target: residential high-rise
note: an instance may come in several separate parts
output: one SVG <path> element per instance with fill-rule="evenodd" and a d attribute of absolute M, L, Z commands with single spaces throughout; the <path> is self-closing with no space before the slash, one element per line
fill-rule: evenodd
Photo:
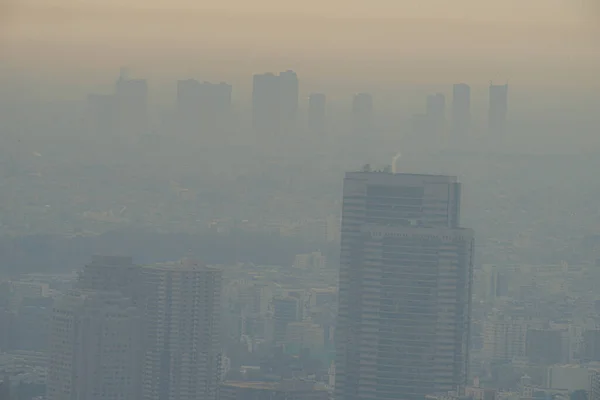
<path fill-rule="evenodd" d="M 352 105 L 352 123 L 355 135 L 366 135 L 372 133 L 373 129 L 374 118 L 373 97 L 368 93 L 359 93 L 354 95 Z"/>
<path fill-rule="evenodd" d="M 326 95 L 322 93 L 313 93 L 309 96 L 308 117 L 308 123 L 309 131 L 312 133 L 321 135 L 325 133 L 326 125 Z"/>
<path fill-rule="evenodd" d="M 452 133 L 455 135 L 463 135 L 469 133 L 471 122 L 471 90 L 469 85 L 462 83 L 454 84 L 453 89 L 452 116 Z"/>
<path fill-rule="evenodd" d="M 128 299 L 115 292 L 103 292 L 76 290 L 64 295 L 56 301 L 51 322 L 50 337 L 49 370 L 47 388 L 47 400 L 84 399 L 90 400 L 113 399 L 139 399 L 139 372 L 142 366 L 138 357 L 138 330 L 140 326 L 139 313 Z"/>
<path fill-rule="evenodd" d="M 129 319 L 136 325 L 132 328 L 121 320 L 123 327 L 128 327 L 136 345 L 132 350 L 136 365 L 136 387 L 142 400 L 159 400 L 175 398 L 182 400 L 215 400 L 220 377 L 220 321 L 221 273 L 219 269 L 206 266 L 187 260 L 177 263 L 152 266 L 133 265 L 131 257 L 109 256 L 95 256 L 89 264 L 85 266 L 78 283 L 79 291 L 87 296 L 98 296 L 102 293 L 110 293 L 115 299 L 124 298 L 133 306 Z M 78 340 L 75 335 L 73 340 L 63 335 L 74 335 L 64 327 L 76 326 L 78 315 L 87 315 L 80 304 L 84 301 L 76 296 L 57 308 L 60 318 L 53 318 L 53 324 L 59 324 L 54 345 L 58 352 L 67 352 L 63 357 L 72 358 L 70 347 L 61 347 L 63 343 Z M 60 379 L 64 381 L 67 373 L 58 368 L 56 374 L 63 373 Z M 123 347 L 116 346 L 108 351 L 125 351 Z M 111 342 L 99 341 L 99 345 L 112 346 Z M 64 399 L 64 392 L 58 392 L 56 399 Z M 123 335 L 122 340 L 130 340 L 129 336 Z M 114 398 L 139 398 L 127 396 Z M 115 360 L 114 368 L 120 368 Z"/>
<path fill-rule="evenodd" d="M 275 134 L 291 127 L 294 123 L 298 107 L 298 101 L 299 85 L 297 76 L 294 71 L 288 70 L 277 75 L 270 73 L 254 75 L 253 80 L 252 110 L 253 116 L 253 126 L 256 131 L 262 134 Z"/>
<path fill-rule="evenodd" d="M 342 230 L 339 287 L 339 306 L 336 330 L 336 362 L 335 395 L 337 400 L 372 399 L 423 399 L 426 394 L 455 390 L 467 383 L 473 254 L 473 231 L 460 227 L 460 185 L 455 177 L 377 172 L 353 172 L 345 175 L 343 194 Z"/>
<path fill-rule="evenodd" d="M 216 400 L 220 376 L 220 323 L 220 304 L 222 273 L 220 269 L 197 264 L 187 259 L 180 263 L 158 266 L 142 267 L 142 278 L 146 295 L 144 320 L 145 342 L 145 351 L 142 390 L 144 400 L 178 399 L 183 400 Z"/>
<path fill-rule="evenodd" d="M 490 84 L 489 91 L 489 102 L 488 125 L 490 132 L 497 135 L 505 133 L 507 125 L 508 101 L 508 84 L 502 85 L 496 85 Z"/>

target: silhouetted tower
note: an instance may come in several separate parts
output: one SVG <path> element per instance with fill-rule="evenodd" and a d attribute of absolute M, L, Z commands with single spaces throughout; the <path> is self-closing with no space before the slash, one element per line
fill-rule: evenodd
<path fill-rule="evenodd" d="M 314 93 L 309 96 L 308 119 L 308 123 L 309 129 L 312 133 L 319 134 L 324 134 L 326 126 L 326 98 L 325 94 L 319 93 Z"/>
<path fill-rule="evenodd" d="M 469 85 L 462 83 L 453 85 L 452 119 L 452 133 L 456 135 L 466 134 L 470 131 L 471 119 L 471 90 Z"/>
<path fill-rule="evenodd" d="M 489 102 L 488 125 L 489 131 L 494 134 L 502 134 L 506 132 L 508 105 L 508 84 L 502 85 L 496 85 L 490 84 L 489 93 Z"/>
<path fill-rule="evenodd" d="M 292 124 L 295 120 L 298 108 L 299 96 L 299 83 L 296 72 L 288 70 L 279 74 L 280 95 L 281 115 L 282 119 L 285 124 Z"/>
<path fill-rule="evenodd" d="M 352 106 L 352 120 L 354 132 L 356 134 L 364 135 L 372 133 L 374 116 L 373 99 L 370 93 L 359 93 L 354 96 Z"/>
<path fill-rule="evenodd" d="M 298 105 L 298 97 L 299 85 L 297 76 L 295 72 L 288 70 L 277 75 L 270 73 L 253 75 L 253 95 L 252 99 L 253 117 L 253 126 L 256 131 L 260 133 L 277 133 L 292 126 L 295 121 Z"/>
<path fill-rule="evenodd" d="M 431 133 L 436 133 L 434 134 L 442 133 L 445 125 L 445 96 L 440 93 L 436 93 L 427 97 L 426 111 L 426 115 L 428 123 Z"/>
<path fill-rule="evenodd" d="M 148 109 L 148 88 L 146 79 L 133 79 L 129 78 L 129 73 L 127 68 L 121 68 L 120 75 L 115 84 L 115 96 L 116 118 L 119 129 L 122 133 L 131 134 L 142 134 L 146 132 L 148 127 Z"/>

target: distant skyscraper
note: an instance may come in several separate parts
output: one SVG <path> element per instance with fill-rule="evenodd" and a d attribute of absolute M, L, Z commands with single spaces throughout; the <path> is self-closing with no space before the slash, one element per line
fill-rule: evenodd
<path fill-rule="evenodd" d="M 326 126 L 326 95 L 322 93 L 314 93 L 309 96 L 308 119 L 308 124 L 310 132 L 318 134 L 324 134 Z"/>
<path fill-rule="evenodd" d="M 363 135 L 372 133 L 373 129 L 374 117 L 373 97 L 368 93 L 359 93 L 354 96 L 352 104 L 352 123 L 355 134 Z"/>
<path fill-rule="evenodd" d="M 453 85 L 452 119 L 452 134 L 459 135 L 466 134 L 470 131 L 471 117 L 471 93 L 470 86 L 463 83 Z"/>
<path fill-rule="evenodd" d="M 142 268 L 142 279 L 146 293 L 144 324 L 145 338 L 145 358 L 143 374 L 143 400 L 179 399 L 184 400 L 215 400 L 220 378 L 220 326 L 221 322 L 220 309 L 221 282 L 222 276 L 220 269 L 199 265 L 190 261 L 184 261 L 177 264 Z"/>
<path fill-rule="evenodd" d="M 431 133 L 437 133 L 435 134 L 443 133 L 443 129 L 445 125 L 445 110 L 446 106 L 445 101 L 445 96 L 440 93 L 436 93 L 427 97 L 426 111 L 426 116 Z"/>
<path fill-rule="evenodd" d="M 140 326 L 139 314 L 128 299 L 115 292 L 102 292 L 75 290 L 61 297 L 55 302 L 50 331 L 50 361 L 47 388 L 47 400 L 84 399 L 94 400 L 109 399 L 139 399 L 139 372 L 142 367 L 137 356 L 139 352 L 138 330 Z"/>
<path fill-rule="evenodd" d="M 502 134 L 506 132 L 508 105 L 508 84 L 502 85 L 495 85 L 491 84 L 489 88 L 489 103 L 488 126 L 491 133 L 498 134 Z"/>
<path fill-rule="evenodd" d="M 253 112 L 253 126 L 256 131 L 260 133 L 265 133 L 276 134 L 293 126 L 298 108 L 298 101 L 299 85 L 297 76 L 295 72 L 289 70 L 276 75 L 270 73 L 254 75 L 253 80 L 253 96 L 252 100 Z"/>
<path fill-rule="evenodd" d="M 294 71 L 288 70 L 279 74 L 280 86 L 280 111 L 284 122 L 291 123 L 295 120 L 298 108 L 299 96 L 299 83 L 297 75 Z"/>
<path fill-rule="evenodd" d="M 380 399 L 422 400 L 428 393 L 453 391 L 467 382 L 473 253 L 473 231 L 459 227 L 461 186 L 454 177 L 373 172 L 346 173 L 344 182 L 339 290 L 339 306 L 336 333 L 336 367 L 335 392 L 337 400 Z"/>
<path fill-rule="evenodd" d="M 128 71 L 122 67 L 120 75 L 116 82 L 115 89 L 115 96 L 116 118 L 118 128 L 122 133 L 130 135 L 147 133 L 148 125 L 148 90 L 147 81 L 143 79 L 133 79 L 129 78 Z"/>
<path fill-rule="evenodd" d="M 205 82 L 201 82 L 191 79 L 177 81 L 177 102 L 178 118 L 185 131 L 195 131 L 216 129 L 222 126 L 230 111 L 231 106 L 232 86 L 223 82 L 216 84 Z"/>

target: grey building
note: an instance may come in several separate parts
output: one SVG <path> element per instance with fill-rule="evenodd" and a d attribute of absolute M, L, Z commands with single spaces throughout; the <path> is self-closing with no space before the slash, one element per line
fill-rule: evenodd
<path fill-rule="evenodd" d="M 288 297 L 277 297 L 273 299 L 274 316 L 273 314 L 274 324 L 273 328 L 274 330 L 273 335 L 275 343 L 282 343 L 285 339 L 287 327 L 288 323 L 299 321 L 301 318 L 301 303 L 298 298 L 286 296 Z"/>
<path fill-rule="evenodd" d="M 338 316 L 336 332 L 336 366 L 335 395 L 337 400 L 372 399 L 422 399 L 427 394 L 453 390 L 465 385 L 467 379 L 472 276 L 473 231 L 460 228 L 460 185 L 455 177 L 377 172 L 354 172 L 347 174 L 344 182 Z"/>
<path fill-rule="evenodd" d="M 253 76 L 252 110 L 253 124 L 254 130 L 261 134 L 273 134 L 289 128 L 293 125 L 297 113 L 298 105 L 299 85 L 297 74 L 293 71 L 289 70 L 276 75 L 272 73 L 258 74 Z"/>

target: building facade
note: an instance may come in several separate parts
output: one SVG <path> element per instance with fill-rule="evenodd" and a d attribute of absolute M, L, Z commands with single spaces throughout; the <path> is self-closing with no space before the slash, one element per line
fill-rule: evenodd
<path fill-rule="evenodd" d="M 460 185 L 454 177 L 376 172 L 346 173 L 343 200 L 338 319 L 336 330 L 336 371 L 335 396 L 337 400 L 372 399 L 421 399 L 431 393 L 452 391 L 467 384 L 473 253 L 473 231 L 460 228 Z"/>

